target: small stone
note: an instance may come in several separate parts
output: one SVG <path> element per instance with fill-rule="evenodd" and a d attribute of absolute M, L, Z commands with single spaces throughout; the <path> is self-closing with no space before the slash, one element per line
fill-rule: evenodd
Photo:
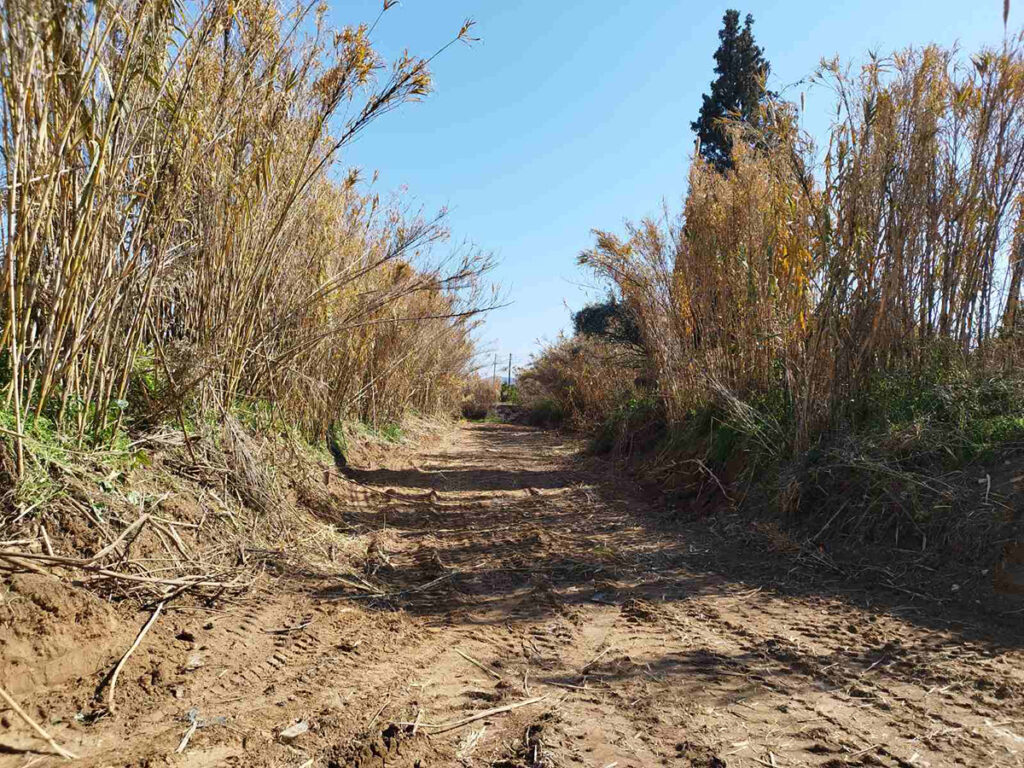
<path fill-rule="evenodd" d="M 291 743 L 310 729 L 307 721 L 302 720 L 287 728 L 279 734 L 280 740 L 284 743 Z"/>

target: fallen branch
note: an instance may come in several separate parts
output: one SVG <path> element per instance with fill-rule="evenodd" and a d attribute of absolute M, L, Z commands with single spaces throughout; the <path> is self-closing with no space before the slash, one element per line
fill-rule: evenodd
<path fill-rule="evenodd" d="M 340 583 L 350 588 L 367 593 L 371 596 L 380 596 L 384 594 L 380 590 L 370 586 L 364 586 L 339 576 L 333 577 Z"/>
<path fill-rule="evenodd" d="M 884 745 L 880 743 L 878 743 L 870 746 L 844 756 L 847 759 L 853 759 L 861 756 Z"/>
<path fill-rule="evenodd" d="M 144 514 L 122 531 L 120 535 L 112 542 L 91 558 L 82 562 L 90 564 L 95 563 L 102 559 L 112 551 L 130 535 L 135 531 L 141 528 L 149 520 L 149 514 Z"/>
<path fill-rule="evenodd" d="M 131 655 L 138 647 L 148 631 L 160 614 L 165 601 L 161 601 L 157 606 L 150 618 L 142 628 L 131 647 L 125 653 L 121 658 L 113 671 L 107 698 L 108 709 L 112 712 L 115 710 L 114 699 L 114 693 L 117 680 L 121 670 Z"/>
<path fill-rule="evenodd" d="M 557 682 L 547 682 L 546 684 L 562 688 L 573 690 L 585 691 L 589 693 L 597 693 L 601 692 L 587 687 L 585 686 L 575 685 Z"/>
<path fill-rule="evenodd" d="M 390 694 L 382 705 L 377 711 L 367 726 L 367 732 L 372 728 L 374 724 L 390 703 L 391 699 Z"/>
<path fill-rule="evenodd" d="M 62 747 L 18 705 L 16 701 L 0 686 L 0 696 L 9 707 L 45 741 L 55 753 L 68 760 L 77 759 L 78 756 Z"/>
<path fill-rule="evenodd" d="M 39 568 L 26 561 L 33 561 L 63 568 L 76 569 L 95 574 L 99 577 L 176 587 L 180 586 L 197 587 L 220 587 L 229 588 L 239 586 L 237 581 L 227 582 L 207 580 L 207 575 L 165 579 L 118 572 L 94 565 L 92 560 L 85 560 L 16 551 L 0 551 L 0 559 L 33 571 Z"/>
<path fill-rule="evenodd" d="M 7 558 L 8 563 L 18 568 L 52 579 L 59 579 L 56 575 L 47 571 L 28 560 L 24 561 L 12 556 Z"/>
<path fill-rule="evenodd" d="M 614 649 L 614 646 L 610 646 L 601 652 L 596 656 L 589 662 L 581 668 L 581 672 L 584 672 L 594 665 L 602 658 L 608 653 Z"/>
<path fill-rule="evenodd" d="M 463 658 L 496 679 L 501 680 L 501 675 L 497 673 L 483 664 L 457 648 L 453 648 L 454 651 Z"/>
<path fill-rule="evenodd" d="M 183 737 L 175 751 L 176 755 L 183 753 L 198 727 L 198 717 L 192 720 L 190 725 L 183 735 Z"/>
<path fill-rule="evenodd" d="M 711 478 L 718 487 L 724 498 L 730 503 L 733 501 L 718 478 L 707 466 L 704 462 L 698 459 L 688 459 L 682 463 L 694 463 L 705 473 Z"/>
<path fill-rule="evenodd" d="M 286 634 L 293 632 L 300 631 L 308 627 L 314 623 L 314 619 L 312 619 L 291 627 L 284 627 L 267 629 L 263 629 L 264 633 L 277 635 Z"/>
<path fill-rule="evenodd" d="M 484 711 L 458 721 L 442 724 L 434 731 L 432 735 L 444 733 L 456 729 L 485 718 L 537 703 L 547 698 L 547 696 L 543 696 L 533 698 L 516 703 L 499 707 Z"/>
<path fill-rule="evenodd" d="M 450 579 L 458 573 L 456 572 L 450 572 L 419 586 L 388 593 L 376 593 L 356 595 L 345 595 L 344 597 L 352 600 L 373 598 L 388 599 L 408 594 L 424 591 L 432 587 L 445 580 Z"/>

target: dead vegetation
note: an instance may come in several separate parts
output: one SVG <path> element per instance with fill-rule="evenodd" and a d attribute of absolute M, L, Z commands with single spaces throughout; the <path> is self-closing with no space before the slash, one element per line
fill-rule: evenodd
<path fill-rule="evenodd" d="M 681 422 L 691 410 L 731 396 L 756 410 L 755 419 L 785 421 L 785 448 L 803 449 L 824 427 L 863 422 L 861 409 L 886 377 L 932 375 L 935 364 L 1011 372 L 1019 353 L 1014 315 L 1019 296 L 1019 196 L 1024 168 L 1024 64 L 1020 39 L 1012 38 L 1003 49 L 982 51 L 969 63 L 935 47 L 873 58 L 856 74 L 828 61 L 814 79 L 835 92 L 838 112 L 822 154 L 798 128 L 796 109 L 780 101 L 763 117 L 771 132 L 754 142 L 742 136 L 749 127 L 737 125 L 735 169 L 723 174 L 694 159 L 684 214 L 664 225 L 649 220 L 630 228 L 626 239 L 602 231 L 582 261 L 616 286 L 643 332 L 644 345 L 657 369 L 660 395 L 670 421 Z M 758 401 L 777 399 L 775 412 Z"/>
<path fill-rule="evenodd" d="M 0 9 L 0 242 L 4 275 L 0 308 L 0 471 L 6 481 L 0 501 L 0 566 L 6 572 L 58 576 L 114 599 L 159 606 L 187 592 L 204 599 L 238 593 L 267 571 L 327 561 L 352 541 L 340 536 L 356 485 L 338 476 L 348 453 L 381 439 L 396 442 L 413 411 L 425 420 L 457 416 L 474 352 L 471 332 L 492 301 L 483 282 L 491 257 L 471 247 L 448 247 L 443 211 L 431 217 L 398 199 L 383 199 L 353 171 L 340 173 L 346 147 L 381 116 L 431 92 L 430 59 L 408 55 L 388 63 L 374 51 L 368 23 L 332 29 L 323 6 L 269 2 L 169 4 L 152 0 L 97 5 L 73 0 L 42 3 L 14 1 Z M 470 41 L 472 22 L 465 22 L 449 43 Z M 334 456 L 319 455 L 325 437 Z"/>
<path fill-rule="evenodd" d="M 473 316 L 490 304 L 480 281 L 490 257 L 471 249 L 434 250 L 447 237 L 442 214 L 426 217 L 398 200 L 386 201 L 360 183 L 357 170 L 337 181 L 344 149 L 380 116 L 430 93 L 429 60 L 410 55 L 388 64 L 373 49 L 368 24 L 331 29 L 322 8 L 280 6 L 274 2 L 171 4 L 153 2 L 95 5 L 71 1 L 5 3 L 0 21 L 4 44 L 0 56 L 4 294 L 2 311 L 6 435 L 13 445 L 17 475 L 24 473 L 25 445 L 45 421 L 83 445 L 112 445 L 123 428 L 152 428 L 168 421 L 185 432 L 192 417 L 239 407 L 266 411 L 317 439 L 334 420 L 361 419 L 375 426 L 398 423 L 409 408 L 428 414 L 456 411 L 472 351 Z M 455 38 L 469 40 L 469 22 Z"/>
<path fill-rule="evenodd" d="M 639 332 L 639 362 L 623 357 L 625 348 L 611 335 L 580 334 L 546 349 L 523 378 L 541 383 L 535 403 L 551 398 L 593 436 L 596 449 L 643 455 L 643 477 L 676 493 L 687 488 L 695 509 L 733 505 L 820 533 L 816 541 L 878 544 L 973 561 L 994 559 L 1005 540 L 1020 537 L 1019 490 L 1003 476 L 1019 474 L 1024 423 L 1020 312 L 1024 170 L 1024 37 L 1009 33 L 1002 45 L 968 56 L 933 46 L 868 57 L 859 69 L 826 60 L 808 83 L 833 95 L 836 116 L 819 146 L 800 127 L 800 107 L 780 99 L 767 100 L 754 126 L 732 119 L 733 167 L 723 173 L 695 154 L 683 211 L 629 225 L 624 236 L 596 230 L 594 246 L 579 259 L 613 291 L 613 302 Z"/>
<path fill-rule="evenodd" d="M 463 417 L 469 419 L 482 419 L 486 417 L 492 406 L 500 400 L 500 381 L 494 377 L 486 378 L 478 374 L 468 380 L 463 391 L 461 412 Z"/>

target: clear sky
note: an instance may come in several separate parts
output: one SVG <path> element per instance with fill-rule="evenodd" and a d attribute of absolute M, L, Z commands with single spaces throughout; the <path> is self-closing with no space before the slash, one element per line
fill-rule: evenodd
<path fill-rule="evenodd" d="M 476 18 L 476 45 L 451 47 L 434 64 L 436 92 L 423 103 L 409 105 L 374 124 L 349 150 L 342 162 L 380 173 L 380 191 L 408 188 L 408 195 L 431 210 L 448 205 L 453 236 L 494 252 L 502 262 L 493 278 L 504 285 L 512 304 L 489 315 L 481 336 L 482 345 L 507 360 L 510 352 L 518 365 L 569 324 L 569 311 L 600 295 L 584 285 L 589 280 L 576 266 L 576 255 L 591 244 L 591 228 L 620 230 L 623 221 L 658 212 L 663 200 L 679 209 L 694 137 L 689 127 L 710 84 L 722 13 L 731 6 L 755 16 L 754 34 L 772 65 L 771 88 L 778 90 L 810 75 L 823 55 L 859 60 L 870 48 L 883 52 L 913 44 L 959 42 L 965 52 L 1003 40 L 1001 0 L 873 0 L 716 3 L 669 0 L 404 0 L 386 13 L 373 35 L 380 53 L 393 57 L 405 49 L 427 56 L 452 37 L 466 17 Z M 329 0 L 335 25 L 374 20 L 383 0 Z M 806 98 L 807 128 L 827 126 L 830 100 L 825 90 L 810 90 Z M 1011 9 L 1010 29 L 1019 28 L 1024 15 L 1024 0 Z"/>

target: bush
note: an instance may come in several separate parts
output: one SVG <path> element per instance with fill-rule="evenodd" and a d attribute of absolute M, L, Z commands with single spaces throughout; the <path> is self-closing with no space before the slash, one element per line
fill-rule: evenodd
<path fill-rule="evenodd" d="M 499 385 L 497 380 L 492 378 L 485 378 L 477 375 L 469 379 L 463 387 L 461 410 L 463 418 L 474 420 L 484 419 L 494 404 L 498 402 L 499 396 Z"/>
<path fill-rule="evenodd" d="M 566 415 L 562 404 L 551 398 L 543 398 L 532 403 L 527 410 L 526 421 L 531 426 L 550 428 L 559 428 L 565 423 Z"/>
<path fill-rule="evenodd" d="M 520 404 L 520 395 L 518 386 L 515 384 L 502 383 L 501 390 L 500 401 L 503 403 L 516 404 Z"/>
<path fill-rule="evenodd" d="M 522 402 L 531 410 L 539 409 L 546 413 L 557 411 L 562 422 L 575 429 L 594 430 L 625 401 L 644 396 L 643 383 L 644 358 L 634 351 L 593 336 L 577 336 L 573 338 L 562 338 L 535 357 L 519 377 Z M 552 409 L 548 402 L 557 404 L 557 409 Z"/>
<path fill-rule="evenodd" d="M 615 452 L 628 456 L 639 450 L 641 452 L 653 448 L 665 434 L 665 421 L 663 412 L 659 401 L 650 395 L 642 397 L 631 397 L 614 410 L 612 414 L 600 425 L 593 439 L 592 448 L 597 453 Z"/>

